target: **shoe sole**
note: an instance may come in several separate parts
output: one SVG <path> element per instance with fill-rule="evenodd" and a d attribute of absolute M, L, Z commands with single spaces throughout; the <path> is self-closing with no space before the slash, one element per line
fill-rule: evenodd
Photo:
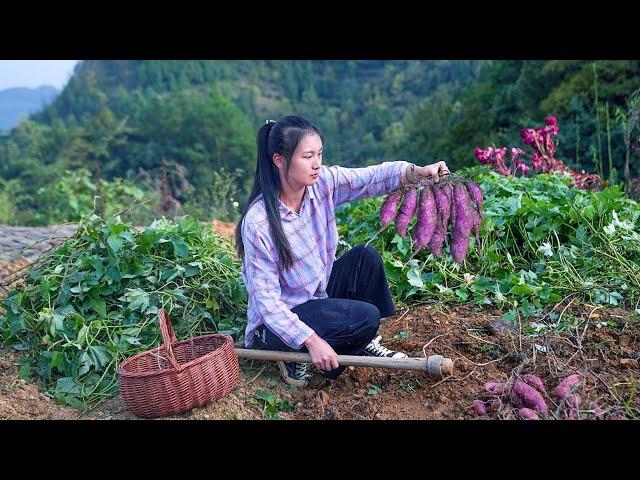
<path fill-rule="evenodd" d="M 281 376 L 284 382 L 291 385 L 298 387 L 306 387 L 310 381 L 306 380 L 296 380 L 290 377 L 286 367 L 282 361 L 278 361 L 278 366 L 280 370 Z"/>

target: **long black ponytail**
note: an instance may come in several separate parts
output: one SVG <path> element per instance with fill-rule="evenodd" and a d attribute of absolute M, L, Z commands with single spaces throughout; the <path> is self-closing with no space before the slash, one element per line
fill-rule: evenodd
<path fill-rule="evenodd" d="M 279 253 L 281 265 L 286 271 L 292 266 L 293 258 L 290 244 L 283 229 L 279 211 L 279 194 L 282 190 L 278 169 L 273 160 L 273 155 L 277 153 L 283 157 L 285 168 L 285 178 L 288 179 L 292 156 L 302 138 L 308 134 L 318 133 L 324 145 L 324 137 L 319 128 L 306 119 L 298 116 L 287 116 L 275 122 L 269 121 L 260 128 L 257 134 L 257 164 L 254 182 L 247 206 L 236 228 L 236 245 L 240 257 L 244 258 L 244 247 L 241 233 L 243 220 L 255 199 L 262 194 L 272 235 Z"/>

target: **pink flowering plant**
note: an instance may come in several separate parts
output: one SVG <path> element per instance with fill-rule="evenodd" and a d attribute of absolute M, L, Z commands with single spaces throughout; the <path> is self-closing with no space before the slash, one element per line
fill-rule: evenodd
<path fill-rule="evenodd" d="M 511 148 L 511 155 L 509 165 L 505 164 L 505 157 L 507 153 L 507 147 L 497 148 L 493 147 L 475 148 L 475 155 L 480 163 L 491 165 L 494 170 L 505 176 L 527 175 L 531 169 L 539 173 L 549 173 L 555 171 L 565 171 L 571 174 L 578 188 L 599 190 L 602 186 L 602 180 L 597 174 L 588 174 L 583 171 L 579 172 L 568 167 L 562 161 L 555 158 L 556 148 L 554 137 L 558 137 L 557 117 L 550 116 L 545 119 L 545 126 L 537 129 L 527 128 L 521 131 L 522 142 L 533 150 L 530 155 L 519 148 Z M 529 164 L 524 161 L 523 157 L 529 159 Z"/>

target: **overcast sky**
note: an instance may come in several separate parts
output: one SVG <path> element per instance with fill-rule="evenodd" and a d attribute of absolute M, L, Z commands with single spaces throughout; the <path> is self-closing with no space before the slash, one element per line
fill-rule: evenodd
<path fill-rule="evenodd" d="M 0 60 L 0 91 L 12 87 L 24 87 L 35 88 L 42 85 L 51 85 L 61 90 L 69 79 L 78 60 Z"/>

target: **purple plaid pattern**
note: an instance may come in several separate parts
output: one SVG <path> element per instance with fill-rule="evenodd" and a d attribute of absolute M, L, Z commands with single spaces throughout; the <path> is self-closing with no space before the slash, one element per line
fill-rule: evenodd
<path fill-rule="evenodd" d="M 399 186 L 400 174 L 410 163 L 403 161 L 395 161 L 362 168 L 348 168 L 337 166 L 322 166 L 318 180 L 315 185 L 307 187 L 299 215 L 280 202 L 279 209 L 285 235 L 289 240 L 294 259 L 292 268 L 288 271 L 279 268 L 279 255 L 271 234 L 264 204 L 261 194 L 254 201 L 244 218 L 241 232 L 247 261 L 242 263 L 242 276 L 248 291 L 248 322 L 245 334 L 245 344 L 248 349 L 252 346 L 255 329 L 264 323 L 291 348 L 298 349 L 313 332 L 291 309 L 310 300 L 327 298 L 326 289 L 335 259 L 338 242 L 338 235 L 334 208 L 344 202 L 386 194 Z"/>

